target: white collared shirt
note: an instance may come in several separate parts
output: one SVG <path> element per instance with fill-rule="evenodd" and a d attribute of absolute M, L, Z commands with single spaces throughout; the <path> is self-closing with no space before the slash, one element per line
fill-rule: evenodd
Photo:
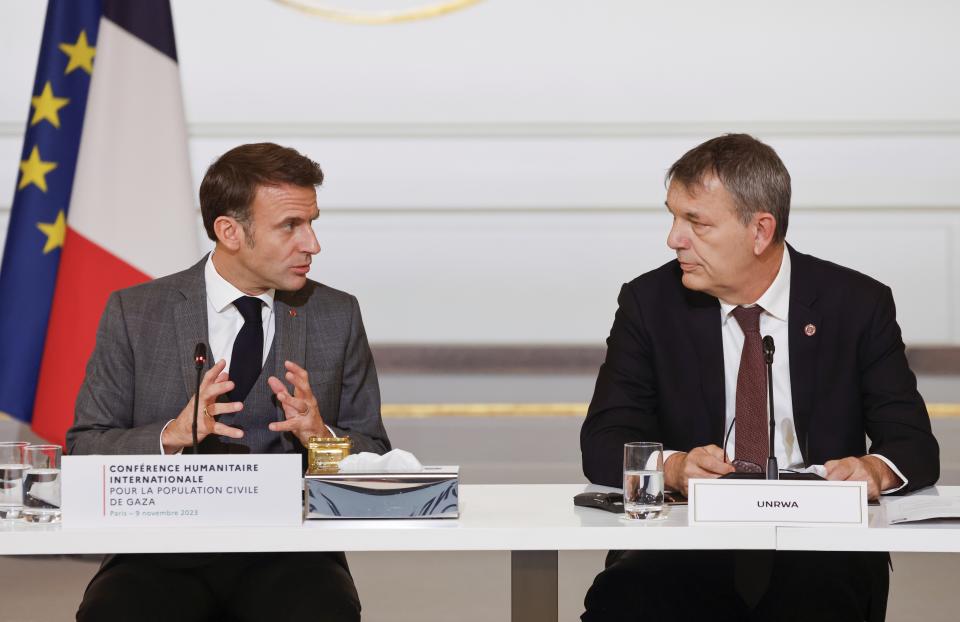
<path fill-rule="evenodd" d="M 803 464 L 800 442 L 796 434 L 793 416 L 789 356 L 788 322 L 791 266 L 789 252 L 785 247 L 781 265 L 778 273 L 769 287 L 754 304 L 745 307 L 760 305 L 764 310 L 759 316 L 760 335 L 773 337 L 775 347 L 773 370 L 774 408 L 776 421 L 775 452 L 780 468 L 792 468 Z M 730 428 L 736 413 L 736 391 L 741 355 L 745 338 L 742 330 L 732 313 L 738 305 L 720 300 L 722 341 L 724 358 L 725 404 L 725 418 L 724 433 Z M 736 429 L 734 424 L 727 443 L 726 450 L 731 459 L 735 459 Z"/>
<path fill-rule="evenodd" d="M 773 366 L 773 386 L 776 427 L 774 446 L 779 467 L 790 469 L 803 467 L 803 457 L 794 422 L 790 372 L 788 319 L 790 302 L 791 264 L 789 251 L 785 245 L 780 269 L 768 289 L 753 304 L 741 306 L 749 307 L 759 305 L 764 309 L 759 318 L 761 336 L 772 336 L 775 344 L 775 352 Z M 745 338 L 744 334 L 732 312 L 738 305 L 720 300 L 720 316 L 724 362 L 725 400 L 725 435 L 733 422 L 736 412 L 736 391 L 741 355 Z M 902 481 L 902 485 L 882 492 L 889 493 L 898 490 L 907 484 L 907 480 L 892 462 L 882 455 L 872 454 L 885 462 Z M 725 448 L 730 460 L 735 459 L 735 447 L 736 425 L 734 425 Z M 664 451 L 664 461 L 674 452 Z"/>
<path fill-rule="evenodd" d="M 237 336 L 244 323 L 243 317 L 233 303 L 238 298 L 246 295 L 225 279 L 218 273 L 213 262 L 213 251 L 207 258 L 204 270 L 207 306 L 208 344 L 210 351 L 210 360 L 214 362 L 225 359 L 227 363 L 226 370 L 229 374 L 233 346 Z M 265 364 L 275 332 L 274 311 L 275 290 L 271 289 L 255 297 L 263 301 L 261 312 L 264 340 L 261 364 Z"/>
<path fill-rule="evenodd" d="M 221 359 L 225 359 L 227 364 L 225 370 L 229 373 L 233 346 L 237 336 L 244 323 L 243 317 L 233 303 L 238 298 L 246 295 L 225 279 L 217 271 L 212 260 L 215 251 L 210 253 L 205 264 L 204 273 L 207 310 L 208 346 L 208 355 L 211 362 L 215 363 Z M 264 339 L 263 352 L 261 364 L 265 364 L 275 334 L 274 309 L 275 290 L 271 289 L 255 297 L 265 302 L 261 310 Z M 161 429 L 160 453 L 165 454 L 162 443 L 162 434 L 172 420 Z"/>

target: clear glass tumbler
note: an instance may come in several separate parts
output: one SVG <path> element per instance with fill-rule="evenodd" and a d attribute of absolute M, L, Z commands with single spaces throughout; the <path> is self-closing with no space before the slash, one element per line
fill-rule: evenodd
<path fill-rule="evenodd" d="M 21 517 L 24 497 L 24 480 L 27 469 L 23 449 L 28 446 L 28 442 L 17 441 L 15 442 L 0 442 L 0 519 L 17 519 Z"/>
<path fill-rule="evenodd" d="M 58 521 L 61 514 L 61 486 L 60 481 L 62 448 L 57 445 L 30 445 L 24 449 L 25 461 L 28 466 L 24 486 L 24 503 L 23 516 L 26 521 L 45 523 Z"/>
<path fill-rule="evenodd" d="M 649 442 L 633 442 L 624 444 L 624 469 L 623 480 L 624 510 L 627 518 L 641 520 L 655 519 L 660 517 L 664 507 L 664 495 L 663 448 L 661 443 Z"/>

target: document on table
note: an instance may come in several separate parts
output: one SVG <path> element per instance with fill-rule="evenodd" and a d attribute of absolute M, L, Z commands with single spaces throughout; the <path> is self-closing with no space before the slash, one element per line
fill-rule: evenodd
<path fill-rule="evenodd" d="M 960 497 L 950 496 L 941 496 L 934 494 L 919 494 L 893 499 L 884 499 L 883 503 L 889 524 L 896 524 L 935 519 L 960 519 Z"/>

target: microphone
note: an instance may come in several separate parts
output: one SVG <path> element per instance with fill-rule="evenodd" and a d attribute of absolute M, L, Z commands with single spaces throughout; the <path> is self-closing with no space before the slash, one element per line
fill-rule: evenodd
<path fill-rule="evenodd" d="M 766 473 L 766 480 L 779 480 L 779 470 L 776 456 L 775 455 L 775 427 L 774 404 L 773 377 L 772 367 L 775 349 L 774 339 L 768 335 L 763 337 L 762 344 L 764 360 L 767 368 L 768 399 L 769 407 L 769 449 Z"/>
<path fill-rule="evenodd" d="M 192 427 L 193 455 L 198 453 L 198 438 L 197 427 L 199 403 L 199 393 L 202 375 L 207 356 L 207 349 L 205 343 L 201 342 L 196 345 L 194 353 L 194 359 L 196 370 L 196 389 L 194 397 L 194 405 Z"/>

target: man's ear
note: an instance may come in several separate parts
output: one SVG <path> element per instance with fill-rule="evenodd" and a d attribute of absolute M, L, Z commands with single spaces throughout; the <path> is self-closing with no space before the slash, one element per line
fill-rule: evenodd
<path fill-rule="evenodd" d="M 236 251 L 244 241 L 244 232 L 241 224 L 235 218 L 228 216 L 218 216 L 213 224 L 214 232 L 219 243 L 227 249 L 231 251 Z"/>
<path fill-rule="evenodd" d="M 760 212 L 754 215 L 753 224 L 754 237 L 753 244 L 754 244 L 753 251 L 756 256 L 762 255 L 773 242 L 776 230 L 777 223 L 775 217 L 771 214 L 767 212 Z"/>

